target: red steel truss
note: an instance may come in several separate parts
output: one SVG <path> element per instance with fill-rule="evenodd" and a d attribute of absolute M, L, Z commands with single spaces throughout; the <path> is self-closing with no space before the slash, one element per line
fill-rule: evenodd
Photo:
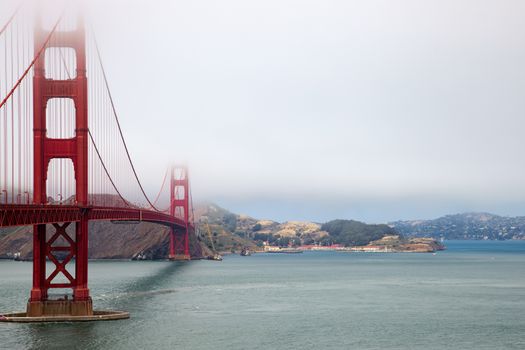
<path fill-rule="evenodd" d="M 0 205 L 0 227 L 7 227 L 24 226 L 46 224 L 51 224 L 59 222 L 80 222 L 83 215 L 85 215 L 89 221 L 117 221 L 150 222 L 180 229 L 184 229 L 187 225 L 183 220 L 165 213 L 149 210 L 126 208 L 102 207 L 85 207 L 61 205 Z"/>

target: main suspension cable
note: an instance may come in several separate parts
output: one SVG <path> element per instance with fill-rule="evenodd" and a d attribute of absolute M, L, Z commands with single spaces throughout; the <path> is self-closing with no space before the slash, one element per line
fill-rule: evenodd
<path fill-rule="evenodd" d="M 89 128 L 88 129 L 88 134 L 93 145 L 94 149 L 103 168 L 113 188 L 116 192 L 125 205 L 130 206 L 132 205 L 122 196 L 122 195 L 118 189 L 107 168 L 103 160 L 96 143 Z M 62 52 L 62 48 L 59 48 L 59 52 L 61 59 L 61 61 L 66 71 L 66 73 L 68 77 L 68 79 L 71 79 L 71 75 Z"/>
<path fill-rule="evenodd" d="M 93 39 L 95 46 L 96 51 L 101 69 L 102 74 L 107 91 L 113 113 L 119 132 L 122 141 L 126 152 L 126 154 L 133 172 L 138 185 L 144 197 L 152 209 L 156 211 L 161 212 L 150 200 L 145 191 L 139 178 L 132 160 L 121 128 L 118 116 L 116 109 L 109 86 L 109 85 L 101 57 L 94 31 L 93 32 Z"/>
<path fill-rule="evenodd" d="M 93 145 L 97 155 L 106 174 L 108 178 L 114 189 L 122 200 L 123 200 L 126 205 L 131 207 L 130 203 L 123 197 L 118 189 L 115 184 L 103 160 L 96 144 L 94 140 L 90 130 L 88 128 L 88 134 Z"/>
<path fill-rule="evenodd" d="M 32 61 L 17 82 L 3 100 L 0 104 L 0 110 L 13 94 L 25 78 L 29 72 L 41 55 L 44 50 L 47 46 L 49 42 L 60 22 L 62 18 L 62 14 L 58 19 L 51 31 L 49 33 L 44 43 L 37 53 Z"/>
<path fill-rule="evenodd" d="M 21 7 L 21 3 L 15 10 L 6 23 L 0 30 L 0 36 L 3 34 L 12 22 L 16 16 Z"/>
<path fill-rule="evenodd" d="M 159 199 L 163 191 L 166 181 L 169 170 L 170 169 L 166 169 L 166 170 L 161 187 L 158 194 L 153 202 L 155 204 L 157 204 L 157 202 Z"/>

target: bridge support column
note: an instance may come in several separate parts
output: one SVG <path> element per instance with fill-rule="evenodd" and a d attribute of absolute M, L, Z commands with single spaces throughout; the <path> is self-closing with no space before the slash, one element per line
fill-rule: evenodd
<path fill-rule="evenodd" d="M 48 239 L 45 225 L 34 226 L 33 286 L 27 308 L 27 317 L 59 316 L 93 316 L 93 310 L 87 282 L 88 246 L 88 222 L 87 218 L 88 194 L 88 113 L 85 34 L 82 20 L 77 18 L 77 28 L 73 31 L 58 31 L 54 33 L 51 40 L 45 40 L 51 34 L 42 27 L 39 17 L 35 29 L 34 49 L 36 53 L 43 48 L 53 48 L 58 49 L 69 48 L 74 50 L 76 59 L 76 68 L 75 77 L 68 79 L 55 79 L 46 77 L 46 60 L 54 58 L 43 53 L 37 59 L 34 65 L 33 88 L 34 178 L 34 203 L 44 205 L 48 203 L 47 182 L 49 164 L 52 159 L 71 159 L 73 164 L 76 187 L 74 203 L 83 208 L 81 220 L 75 224 L 75 230 L 68 230 L 72 222 L 54 223 L 48 227 L 54 230 Z M 47 131 L 47 105 L 51 99 L 71 99 L 75 107 L 75 132 L 72 138 L 50 138 Z M 63 294 L 50 298 L 49 289 L 73 289 L 72 297 Z M 54 264 L 54 270 L 48 276 L 46 272 L 46 259 Z M 69 271 L 66 266 L 75 258 L 75 271 Z"/>
<path fill-rule="evenodd" d="M 46 266 L 46 225 L 34 225 L 33 242 L 33 283 L 31 293 L 30 302 L 39 302 L 47 299 L 47 289 L 45 288 Z"/>
<path fill-rule="evenodd" d="M 71 222 L 53 224 L 54 231 L 48 239 L 45 225 L 36 225 L 34 231 L 33 286 L 30 299 L 27 306 L 27 317 L 71 316 L 93 316 L 93 310 L 92 303 L 87 286 L 87 221 L 84 216 L 80 222 L 76 223 L 75 236 L 74 241 L 67 230 Z M 49 289 L 73 289 L 72 299 L 67 295 L 56 295 L 53 300 L 49 294 Z M 76 260 L 75 269 L 75 277 L 72 276 L 67 267 L 74 258 Z M 54 264 L 54 270 L 48 275 L 46 271 L 46 258 Z M 57 282 L 57 277 L 63 280 Z"/>
<path fill-rule="evenodd" d="M 190 260 L 191 258 L 189 250 L 189 236 L 187 230 L 174 230 L 173 227 L 170 231 L 170 245 L 169 260 Z"/>
<path fill-rule="evenodd" d="M 71 313 L 75 316 L 89 316 L 93 315 L 93 311 L 92 300 L 89 293 L 88 284 L 88 221 L 84 212 L 81 221 L 76 224 L 76 258 L 75 273 L 76 277 L 73 295 L 74 299 L 71 304 Z"/>
<path fill-rule="evenodd" d="M 77 301 L 81 301 L 90 300 L 88 285 L 88 222 L 84 215 L 79 223 L 76 224 L 76 246 L 77 250 L 76 257 L 76 263 L 75 268 L 76 278 L 74 290 L 74 299 Z"/>

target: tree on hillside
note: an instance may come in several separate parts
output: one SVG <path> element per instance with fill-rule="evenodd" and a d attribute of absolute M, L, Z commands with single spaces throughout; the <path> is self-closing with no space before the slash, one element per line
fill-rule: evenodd
<path fill-rule="evenodd" d="M 321 229 L 328 232 L 334 243 L 342 244 L 346 246 L 361 245 L 366 245 L 372 241 L 380 239 L 387 235 L 398 234 L 395 230 L 387 225 L 370 225 L 360 222 L 352 220 L 333 220 L 322 225 Z"/>
<path fill-rule="evenodd" d="M 237 226 L 237 217 L 235 214 L 229 213 L 224 215 L 223 220 L 227 229 L 231 232 L 234 232 Z"/>

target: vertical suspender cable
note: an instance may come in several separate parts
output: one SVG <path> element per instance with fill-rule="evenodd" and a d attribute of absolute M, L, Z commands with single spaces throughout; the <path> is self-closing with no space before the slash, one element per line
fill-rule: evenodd
<path fill-rule="evenodd" d="M 127 145 L 124 138 L 116 110 L 107 78 L 104 67 L 102 63 L 101 57 L 97 42 L 94 35 L 94 41 L 95 47 L 101 70 L 102 75 L 105 85 L 112 110 L 121 139 L 128 159 L 134 175 L 138 185 L 144 197 L 153 210 L 159 211 L 153 204 L 150 200 L 146 194 L 144 189 L 139 179 L 135 168 L 130 155 Z"/>

